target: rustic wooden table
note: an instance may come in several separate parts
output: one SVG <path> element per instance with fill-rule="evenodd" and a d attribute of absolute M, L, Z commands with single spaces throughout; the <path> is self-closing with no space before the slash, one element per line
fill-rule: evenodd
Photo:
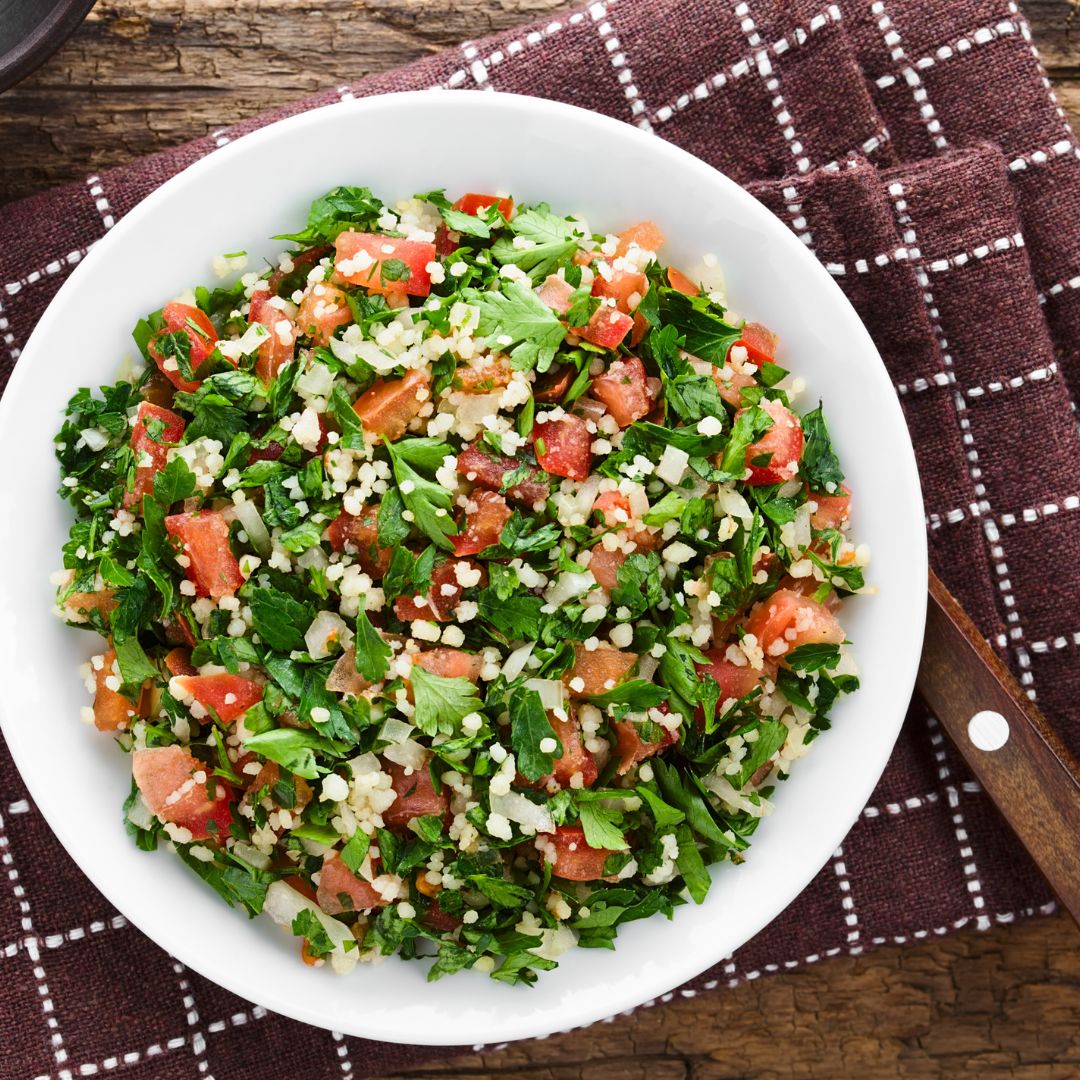
<path fill-rule="evenodd" d="M 843 958 L 638 1013 L 576 1033 L 412 1071 L 408 1077 L 590 1078 L 588 1080 L 778 1078 L 1011 1077 L 1027 1080 L 1070 1080 L 1080 1075 L 1080 937 L 1072 923 L 1060 916 Z M 81 30 L 41 71 L 0 98 L 0 203 L 188 139 L 327 86 L 399 65 L 433 51 L 569 6 L 561 0 L 101 0 Z M 1027 0 L 1024 4 L 1055 86 L 1075 126 L 1080 126 L 1080 0 Z"/>

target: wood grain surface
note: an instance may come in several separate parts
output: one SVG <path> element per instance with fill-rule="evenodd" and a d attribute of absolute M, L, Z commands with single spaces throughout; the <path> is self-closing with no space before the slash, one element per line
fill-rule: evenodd
<path fill-rule="evenodd" d="M 520 1080 L 742 1080 L 1006 1077 L 1022 1080 L 1074 1080 L 1080 1073 L 1080 933 L 1064 915 L 879 950 L 856 958 L 841 958 L 638 1012 L 586 1030 L 407 1072 L 397 1077 Z M 313 91 L 396 66 L 438 49 L 571 6 L 559 0 L 101 0 L 83 27 L 38 73 L 0 97 L 0 203 L 200 135 Z M 1024 0 L 1046 65 L 1075 127 L 1080 125 L 1080 0 Z"/>

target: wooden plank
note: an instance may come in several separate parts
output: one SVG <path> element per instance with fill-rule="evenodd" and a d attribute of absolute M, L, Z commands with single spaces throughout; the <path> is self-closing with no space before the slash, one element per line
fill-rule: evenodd
<path fill-rule="evenodd" d="M 394 67 L 469 38 L 475 38 L 572 6 L 561 0 L 341 0 L 100 0 L 82 28 L 40 71 L 4 95 L 0 112 L 0 201 L 7 201 L 178 143 L 316 91 Z M 1069 24 L 1074 0 L 1032 0 L 1026 6 L 1040 47 L 1074 125 L 1080 122 L 1080 14 Z"/>

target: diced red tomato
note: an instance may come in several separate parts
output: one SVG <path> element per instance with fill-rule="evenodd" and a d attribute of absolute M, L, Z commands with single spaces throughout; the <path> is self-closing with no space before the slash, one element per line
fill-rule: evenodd
<path fill-rule="evenodd" d="M 700 288 L 695 282 L 682 272 L 674 267 L 667 268 L 667 276 L 670 287 L 682 293 L 692 296 L 697 296 L 700 292 Z"/>
<path fill-rule="evenodd" d="M 648 388 L 646 371 L 640 359 L 635 356 L 614 360 L 605 372 L 593 380 L 591 394 L 606 405 L 608 412 L 620 427 L 625 427 L 647 415 L 653 407 L 653 397 Z"/>
<path fill-rule="evenodd" d="M 811 524 L 814 529 L 842 529 L 847 522 L 850 513 L 851 499 L 851 490 L 845 485 L 841 485 L 843 493 L 830 494 L 811 492 L 808 497 L 817 504 L 817 508 L 811 515 Z"/>
<path fill-rule="evenodd" d="M 296 318 L 296 325 L 300 334 L 309 338 L 316 346 L 328 346 L 337 328 L 352 322 L 352 315 L 348 305 L 346 295 L 340 288 L 328 283 L 316 283 L 308 288 L 299 306 Z"/>
<path fill-rule="evenodd" d="M 188 648 L 178 647 L 171 650 L 164 658 L 165 665 L 171 676 L 193 676 L 198 674 L 197 670 L 191 663 L 191 654 Z"/>
<path fill-rule="evenodd" d="M 265 327 L 269 336 L 259 345 L 254 372 L 264 385 L 269 385 L 284 365 L 293 359 L 298 331 L 296 325 L 282 309 L 277 306 L 278 298 L 273 296 L 269 290 L 258 290 L 252 295 L 248 317 L 251 324 L 259 324 Z"/>
<path fill-rule="evenodd" d="M 555 856 L 552 872 L 554 876 L 573 881 L 589 881 L 601 879 L 604 875 L 605 860 L 614 852 L 608 849 L 590 848 L 586 841 L 584 831 L 580 826 L 558 826 L 550 838 L 554 848 Z"/>
<path fill-rule="evenodd" d="M 483 659 L 479 655 L 454 648 L 440 647 L 423 650 L 413 658 L 413 665 L 418 666 L 430 673 L 446 678 L 465 678 L 474 683 L 478 681 Z"/>
<path fill-rule="evenodd" d="M 761 324 L 755 323 L 746 323 L 742 329 L 742 337 L 733 345 L 741 345 L 746 349 L 750 360 L 760 368 L 764 363 L 773 361 L 778 341 L 777 336 Z"/>
<path fill-rule="evenodd" d="M 636 654 L 618 650 L 610 646 L 602 644 L 592 651 L 586 650 L 583 644 L 574 643 L 575 658 L 573 665 L 561 678 L 573 697 L 587 697 L 603 694 L 622 681 L 636 664 L 639 658 Z"/>
<path fill-rule="evenodd" d="M 639 725 L 630 720 L 614 721 L 613 726 L 617 739 L 616 752 L 619 758 L 619 764 L 617 768 L 617 775 L 626 775 L 633 766 L 661 752 L 678 741 L 678 733 L 664 728 L 660 739 L 655 742 L 646 742 L 642 740 Z M 663 710 L 668 711 L 665 704 Z"/>
<path fill-rule="evenodd" d="M 437 228 L 435 234 L 435 248 L 437 255 L 445 257 L 454 253 L 461 246 L 453 237 L 458 234 L 452 234 L 448 227 L 444 224 L 440 224 Z"/>
<path fill-rule="evenodd" d="M 502 495 L 486 490 L 477 490 L 468 498 L 462 530 L 452 539 L 455 554 L 462 556 L 476 554 L 499 543 L 502 530 L 511 515 L 511 509 Z"/>
<path fill-rule="evenodd" d="M 204 707 L 214 710 L 223 723 L 230 723 L 245 713 L 247 709 L 262 699 L 263 690 L 260 685 L 238 675 L 222 673 L 209 675 L 180 676 L 177 681 L 183 689 Z"/>
<path fill-rule="evenodd" d="M 614 299 L 619 311 L 629 314 L 634 310 L 648 289 L 648 279 L 644 274 L 630 271 L 614 270 L 609 279 L 600 274 L 595 277 L 591 291 L 593 296 Z"/>
<path fill-rule="evenodd" d="M 194 780 L 196 774 L 208 775 L 208 767 L 178 745 L 164 747 L 136 750 L 132 754 L 132 770 L 135 782 L 150 811 L 163 821 L 170 822 L 189 830 L 194 840 L 223 839 L 228 836 L 232 818 L 231 810 L 236 794 L 232 787 L 215 777 L 213 798 L 206 781 Z"/>
<path fill-rule="evenodd" d="M 404 434 L 410 421 L 418 415 L 424 403 L 418 392 L 429 387 L 430 375 L 422 369 L 410 369 L 403 378 L 390 380 L 379 379 L 354 402 L 354 409 L 361 421 L 365 432 L 380 435 L 391 441 L 398 439 Z"/>
<path fill-rule="evenodd" d="M 134 450 L 136 467 L 133 489 L 124 493 L 123 506 L 129 507 L 140 502 L 143 496 L 153 493 L 153 478 L 167 463 L 168 445 L 178 443 L 185 429 L 185 421 L 171 410 L 144 401 L 139 404 L 129 446 Z M 163 429 L 156 439 L 151 436 L 149 427 L 152 421 L 163 425 Z"/>
<path fill-rule="evenodd" d="M 632 327 L 628 345 L 632 348 L 636 348 L 644 337 L 648 330 L 650 325 L 643 315 L 639 311 L 635 311 L 632 321 Z"/>
<path fill-rule="evenodd" d="M 574 369 L 567 365 L 557 366 L 538 376 L 533 387 L 533 396 L 537 403 L 555 403 L 561 400 L 569 389 L 574 377 Z"/>
<path fill-rule="evenodd" d="M 585 327 L 571 328 L 577 336 L 590 343 L 601 347 L 614 350 L 620 345 L 633 325 L 633 318 L 613 307 L 601 306 L 593 314 Z"/>
<path fill-rule="evenodd" d="M 592 437 L 583 419 L 571 414 L 541 423 L 542 413 L 530 434 L 539 466 L 550 474 L 581 481 L 588 477 L 591 464 L 591 449 Z"/>
<path fill-rule="evenodd" d="M 168 409 L 173 404 L 176 387 L 158 370 L 154 370 L 148 377 L 142 387 L 142 396 L 145 401 Z"/>
<path fill-rule="evenodd" d="M 561 720 L 552 712 L 548 712 L 548 718 L 562 747 L 562 758 L 555 759 L 552 776 L 563 787 L 590 787 L 598 778 L 598 768 L 593 754 L 585 748 L 580 725 L 572 711 L 567 720 Z M 578 775 L 582 776 L 580 785 L 573 784 L 572 779 Z"/>
<path fill-rule="evenodd" d="M 263 460 L 272 461 L 278 460 L 284 452 L 285 446 L 279 442 L 271 440 L 265 448 L 254 448 L 249 452 L 248 464 Z"/>
<path fill-rule="evenodd" d="M 609 551 L 600 544 L 596 544 L 592 549 L 593 554 L 589 563 L 589 569 L 594 578 L 601 587 L 610 590 L 616 587 L 618 571 L 629 555 L 620 549 Z"/>
<path fill-rule="evenodd" d="M 427 765 L 406 775 L 405 767 L 391 762 L 384 762 L 384 770 L 390 774 L 393 789 L 397 794 L 396 799 L 382 815 L 387 827 L 398 830 L 407 829 L 409 822 L 415 817 L 429 815 L 442 816 L 446 813 L 449 801 L 446 789 L 436 793 Z"/>
<path fill-rule="evenodd" d="M 846 636 L 838 621 L 825 605 L 792 590 L 778 589 L 773 595 L 760 603 L 753 609 L 745 625 L 746 632 L 755 636 L 767 657 L 777 657 L 772 648 L 775 642 L 784 642 L 786 652 L 807 644 L 841 644 Z"/>
<path fill-rule="evenodd" d="M 616 252 L 617 256 L 625 255 L 630 248 L 635 243 L 644 250 L 657 252 L 664 243 L 665 237 L 663 233 L 653 221 L 644 221 L 634 225 L 619 233 L 619 242 Z"/>
<path fill-rule="evenodd" d="M 486 584 L 487 572 L 480 564 L 468 559 L 449 559 L 433 569 L 431 586 L 423 604 L 419 604 L 414 596 L 401 596 L 394 601 L 394 613 L 400 621 L 424 620 L 449 621 L 461 598 L 463 587 L 457 579 L 457 566 L 481 570 L 480 586 Z"/>
<path fill-rule="evenodd" d="M 103 589 L 93 592 L 74 592 L 69 594 L 64 601 L 65 614 L 72 619 L 76 616 L 84 616 L 91 611 L 99 611 L 104 616 L 106 621 L 117 605 L 114 589 Z"/>
<path fill-rule="evenodd" d="M 722 368 L 714 368 L 713 377 L 721 397 L 724 401 L 738 409 L 745 404 L 742 399 L 742 389 L 756 384 L 755 378 L 751 375 L 729 369 L 731 373 L 730 378 L 724 378 L 721 374 Z"/>
<path fill-rule="evenodd" d="M 234 593 L 245 583 L 238 562 L 229 544 L 229 526 L 219 511 L 200 511 L 169 516 L 165 520 L 166 532 L 180 541 L 190 564 L 185 568 L 188 578 L 195 584 L 198 595 L 219 599 L 228 594 Z"/>
<path fill-rule="evenodd" d="M 355 516 L 342 511 L 327 528 L 327 537 L 334 550 L 339 552 L 346 551 L 354 552 L 363 571 L 376 580 L 381 579 L 389 566 L 393 550 L 378 546 L 377 518 L 379 506 L 366 506 L 361 515 Z"/>
<path fill-rule="evenodd" d="M 773 426 L 747 448 L 745 460 L 751 474 L 745 482 L 751 486 L 770 485 L 784 482 L 792 478 L 803 449 L 803 435 L 799 418 L 779 402 L 771 399 L 763 399 L 759 406 L 773 419 Z M 758 465 L 753 462 L 765 455 L 771 455 L 766 463 Z"/>
<path fill-rule="evenodd" d="M 314 266 L 333 251 L 332 245 L 321 245 L 302 252 L 290 254 L 291 267 L 287 272 L 279 267 L 268 278 L 269 293 L 274 294 L 279 294 L 280 288 L 285 279 L 291 275 L 302 272 L 305 277 Z"/>
<path fill-rule="evenodd" d="M 757 670 L 748 663 L 739 667 L 726 658 L 726 644 L 703 651 L 708 660 L 708 664 L 695 664 L 699 677 L 710 676 L 717 682 L 720 690 L 720 704 L 729 699 L 739 699 L 752 691 L 769 672 L 764 670 Z"/>
<path fill-rule="evenodd" d="M 271 802 L 275 801 L 273 790 L 280 780 L 281 768 L 275 761 L 265 761 L 258 772 L 246 787 L 244 797 L 247 802 L 256 802 L 258 797 L 264 797 L 269 791 Z M 305 779 L 292 773 L 291 778 L 294 802 L 290 809 L 298 816 L 306 807 L 312 798 L 312 789 Z"/>
<path fill-rule="evenodd" d="M 183 645 L 193 649 L 197 642 L 187 619 L 179 609 L 163 619 L 162 623 L 167 643 L 174 645 Z"/>
<path fill-rule="evenodd" d="M 148 344 L 148 351 L 162 373 L 177 389 L 190 393 L 200 386 L 199 381 L 189 381 L 183 378 L 175 366 L 175 358 L 167 357 L 160 352 L 156 343 L 157 339 L 166 334 L 182 332 L 188 337 L 190 344 L 189 356 L 192 372 L 197 371 L 215 348 L 218 336 L 217 332 L 209 318 L 197 307 L 175 302 L 165 305 L 162 310 L 163 328 Z"/>
<path fill-rule="evenodd" d="M 602 515 L 603 524 L 608 528 L 629 522 L 632 516 L 630 502 L 628 498 L 618 490 L 611 490 L 599 494 L 594 501 L 591 512 Z M 593 548 L 594 556 L 597 548 Z"/>
<path fill-rule="evenodd" d="M 95 696 L 93 708 L 95 725 L 98 730 L 107 731 L 126 730 L 134 719 L 140 715 L 145 701 L 145 696 L 141 694 L 138 707 L 122 694 L 109 688 L 106 681 L 112 676 L 120 679 L 115 667 L 116 653 L 110 648 L 105 652 L 102 667 L 95 671 Z"/>
<path fill-rule="evenodd" d="M 493 362 L 481 367 L 466 366 L 457 368 L 454 375 L 454 388 L 470 393 L 485 393 L 508 386 L 512 377 L 512 370 L 509 363 L 501 357 Z"/>
<path fill-rule="evenodd" d="M 466 447 L 457 458 L 457 471 L 470 481 L 494 491 L 501 491 L 506 476 L 520 468 L 521 462 L 509 457 L 497 455 L 484 446 L 474 443 Z M 542 480 L 543 474 L 539 469 L 533 469 L 528 478 L 513 485 L 505 493 L 507 498 L 530 506 L 546 500 L 550 491 L 549 485 Z"/>
<path fill-rule="evenodd" d="M 425 925 L 436 931 L 447 933 L 451 932 L 461 925 L 463 921 L 460 917 L 449 914 L 442 909 L 437 898 L 431 903 L 422 919 Z"/>
<path fill-rule="evenodd" d="M 480 209 L 495 205 L 504 218 L 509 219 L 513 211 L 513 202 L 512 198 L 488 194 L 467 193 L 459 198 L 453 205 L 453 209 L 470 215 L 477 216 Z"/>
<path fill-rule="evenodd" d="M 570 308 L 570 297 L 574 291 L 573 287 L 562 278 L 556 275 L 549 275 L 537 290 L 537 295 L 542 302 L 558 314 L 563 314 Z"/>
<path fill-rule="evenodd" d="M 336 915 L 351 911 L 362 911 L 385 906 L 386 902 L 370 883 L 355 876 L 336 854 L 324 860 L 320 875 L 320 880 L 316 896 L 318 905 L 326 914 Z"/>
<path fill-rule="evenodd" d="M 375 234 L 345 231 L 336 238 L 335 269 L 344 281 L 367 288 L 370 292 L 386 294 L 404 294 L 423 297 L 430 293 L 431 281 L 428 265 L 435 261 L 436 253 L 434 243 L 394 238 Z M 403 263 L 405 268 L 401 276 L 392 280 L 386 276 L 386 262 Z"/>

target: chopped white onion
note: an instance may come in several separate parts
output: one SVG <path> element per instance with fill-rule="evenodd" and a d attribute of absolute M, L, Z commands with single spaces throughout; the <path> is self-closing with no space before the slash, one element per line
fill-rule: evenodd
<path fill-rule="evenodd" d="M 547 590 L 544 594 L 545 601 L 555 607 L 559 607 L 576 598 L 586 593 L 596 585 L 596 580 L 590 571 L 583 573 L 563 572 Z"/>
<path fill-rule="evenodd" d="M 323 610 L 317 614 L 306 631 L 304 637 L 307 650 L 313 659 L 324 659 L 330 655 L 330 645 L 342 640 L 343 635 L 349 634 L 349 628 L 342 618 L 335 612 Z"/>
<path fill-rule="evenodd" d="M 270 868 L 271 864 L 270 856 L 251 845 L 238 840 L 231 849 L 232 854 L 257 869 L 266 870 Z"/>
<path fill-rule="evenodd" d="M 491 811 L 502 815 L 509 820 L 530 828 L 538 833 L 553 833 L 556 827 L 554 820 L 546 805 L 536 804 L 520 793 L 512 792 L 506 794 L 490 794 Z"/>
<path fill-rule="evenodd" d="M 263 910 L 277 923 L 291 932 L 294 919 L 303 911 L 310 911 L 319 921 L 334 945 L 334 949 L 330 956 L 331 965 L 335 973 L 344 975 L 352 971 L 358 959 L 358 949 L 350 930 L 342 923 L 325 914 L 316 904 L 301 895 L 283 881 L 274 881 L 267 890 Z M 349 952 L 344 951 L 346 942 L 352 942 L 353 946 Z"/>
<path fill-rule="evenodd" d="M 525 681 L 524 688 L 534 690 L 539 694 L 543 707 L 548 710 L 565 708 L 566 691 L 563 683 L 559 680 L 533 678 Z"/>
<path fill-rule="evenodd" d="M 251 544 L 260 556 L 267 557 L 271 554 L 272 546 L 269 534 L 257 507 L 253 501 L 246 500 L 235 505 L 235 513 L 248 537 Z"/>
<path fill-rule="evenodd" d="M 428 756 L 427 750 L 417 742 L 410 739 L 387 746 L 382 751 L 383 757 L 405 768 L 410 768 L 416 771 L 424 768 L 427 762 Z"/>
<path fill-rule="evenodd" d="M 411 738 L 415 733 L 415 727 L 395 717 L 391 716 L 385 719 L 378 733 L 378 741 L 392 744 L 399 743 Z"/>
<path fill-rule="evenodd" d="M 143 799 L 141 794 L 136 794 L 126 815 L 128 821 L 136 827 L 144 830 L 151 828 L 156 819 Z"/>
<path fill-rule="evenodd" d="M 651 681 L 659 665 L 659 660 L 653 657 L 650 653 L 647 653 L 638 660 L 638 673 L 636 678 L 647 681 Z"/>
<path fill-rule="evenodd" d="M 510 653 L 502 668 L 502 673 L 507 681 L 512 681 L 522 672 L 528 659 L 535 647 L 536 642 L 530 642 L 516 649 Z"/>
<path fill-rule="evenodd" d="M 318 362 L 313 362 L 303 374 L 297 379 L 296 388 L 301 395 L 307 397 L 328 397 L 332 389 L 335 376 L 326 365 Z"/>

